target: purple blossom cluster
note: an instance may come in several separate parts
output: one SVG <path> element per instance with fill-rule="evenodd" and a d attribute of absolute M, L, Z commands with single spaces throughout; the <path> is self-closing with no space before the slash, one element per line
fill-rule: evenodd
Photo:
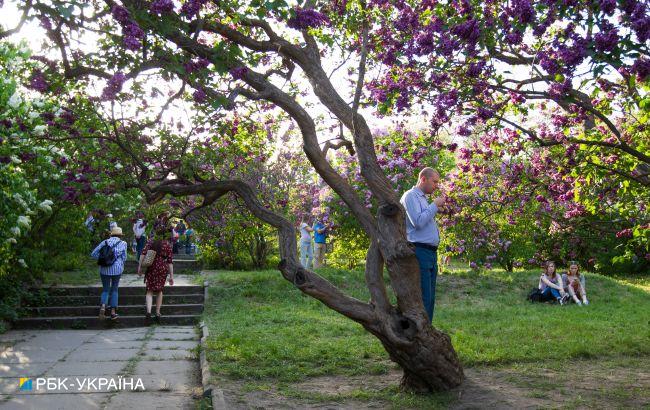
<path fill-rule="evenodd" d="M 645 57 L 639 57 L 634 63 L 631 68 L 632 73 L 636 74 L 638 80 L 642 82 L 647 80 L 650 76 L 650 59 Z"/>
<path fill-rule="evenodd" d="M 205 91 L 201 88 L 198 88 L 193 94 L 193 98 L 195 102 L 199 103 L 203 103 L 207 101 L 207 95 Z"/>
<path fill-rule="evenodd" d="M 124 46 L 129 50 L 135 51 L 140 49 L 142 46 L 142 41 L 144 38 L 144 32 L 131 17 L 127 9 L 118 5 L 114 5 L 112 9 L 112 16 L 122 26 L 123 42 Z"/>
<path fill-rule="evenodd" d="M 511 17 L 517 20 L 518 23 L 524 24 L 528 24 L 534 22 L 536 14 L 530 0 L 513 0 L 508 10 Z"/>
<path fill-rule="evenodd" d="M 123 85 L 126 80 L 126 75 L 122 72 L 116 72 L 109 80 L 106 86 L 102 91 L 101 100 L 106 101 L 114 100 L 119 92 L 121 91 Z"/>
<path fill-rule="evenodd" d="M 287 21 L 287 25 L 291 28 L 298 30 L 305 30 L 309 28 L 315 28 L 323 26 L 329 26 L 331 23 L 330 19 L 324 14 L 312 9 L 306 9 L 298 8 L 294 10 L 296 15 L 292 17 Z"/>
<path fill-rule="evenodd" d="M 594 38 L 596 50 L 603 52 L 610 52 L 614 50 L 620 40 L 619 38 L 617 29 L 609 23 L 604 23 L 601 27 L 601 32 L 597 33 Z"/>
<path fill-rule="evenodd" d="M 623 11 L 626 17 L 630 21 L 632 29 L 636 34 L 637 38 L 640 43 L 644 43 L 650 39 L 650 15 L 648 9 L 649 6 L 647 1 L 625 0 L 622 6 Z"/>
<path fill-rule="evenodd" d="M 43 73 L 39 70 L 35 70 L 30 79 L 29 88 L 33 89 L 40 92 L 44 92 L 48 90 L 49 86 Z"/>
<path fill-rule="evenodd" d="M 207 3 L 207 0 L 187 0 L 181 7 L 181 13 L 189 18 L 193 18 L 198 15 L 203 6 Z"/>
<path fill-rule="evenodd" d="M 39 19 L 40 21 L 40 26 L 49 31 L 52 30 L 52 26 L 51 21 L 50 19 L 44 16 Z"/>
<path fill-rule="evenodd" d="M 229 70 L 230 75 L 234 78 L 234 79 L 239 80 L 243 79 L 244 77 L 248 72 L 248 68 L 244 66 L 238 66 L 240 67 L 235 67 Z"/>
<path fill-rule="evenodd" d="M 190 61 L 183 64 L 184 69 L 188 75 L 194 72 L 199 71 L 208 67 L 210 63 L 210 61 L 204 58 L 197 58 L 199 59 L 190 60 Z"/>
<path fill-rule="evenodd" d="M 154 0 L 150 5 L 149 9 L 151 13 L 158 15 L 167 14 L 174 12 L 174 5 L 172 0 Z"/>
<path fill-rule="evenodd" d="M 616 0 L 599 0 L 599 6 L 602 12 L 607 15 L 611 15 L 615 13 L 616 7 Z"/>

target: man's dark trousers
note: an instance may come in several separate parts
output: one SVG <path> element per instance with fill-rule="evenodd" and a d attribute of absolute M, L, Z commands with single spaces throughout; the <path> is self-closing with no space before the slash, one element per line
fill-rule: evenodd
<path fill-rule="evenodd" d="M 437 249 L 426 248 L 421 246 L 416 245 L 415 248 L 416 257 L 419 263 L 420 271 L 421 287 L 424 307 L 431 322 L 433 316 L 435 301 L 436 282 L 438 270 L 437 261 Z"/>

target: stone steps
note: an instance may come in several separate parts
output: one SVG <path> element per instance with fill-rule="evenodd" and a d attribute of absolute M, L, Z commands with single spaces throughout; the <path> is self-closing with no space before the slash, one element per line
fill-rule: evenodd
<path fill-rule="evenodd" d="M 54 317 L 61 316 L 65 317 L 78 316 L 97 316 L 99 311 L 98 306 L 42 306 L 38 307 L 28 307 L 23 310 L 26 315 L 30 317 Z M 199 303 L 191 304 L 175 304 L 169 305 L 165 304 L 167 298 L 163 298 L 163 305 L 160 312 L 164 315 L 186 315 L 201 314 L 203 309 L 203 304 Z M 137 305 L 120 305 L 118 309 L 118 313 L 125 316 L 134 315 L 144 315 L 146 310 L 144 302 L 144 298 L 142 298 L 142 303 Z"/>
<path fill-rule="evenodd" d="M 60 286 L 44 287 L 36 289 L 30 289 L 33 291 L 42 290 L 46 291 L 49 296 L 93 296 L 100 297 L 102 290 L 102 288 L 98 286 Z M 198 294 L 203 292 L 203 287 L 195 285 L 175 285 L 173 286 L 166 286 L 164 289 L 164 293 L 165 297 L 169 295 L 186 294 Z M 119 286 L 119 296 L 135 295 L 142 296 L 146 293 L 143 282 L 141 286 Z"/>
<path fill-rule="evenodd" d="M 22 318 L 13 323 L 13 329 L 101 329 L 109 327 L 121 328 L 126 327 L 142 327 L 147 325 L 144 315 L 119 316 L 115 321 L 108 319 L 101 321 L 96 314 L 95 316 L 57 317 L 40 317 Z M 198 323 L 200 315 L 163 315 L 159 325 L 175 326 L 182 325 L 193 325 Z"/>
<path fill-rule="evenodd" d="M 145 318 L 145 286 L 127 286 L 119 288 L 119 303 L 118 310 L 119 318 L 116 322 L 109 319 L 103 321 L 98 318 L 100 302 L 101 286 L 94 286 L 61 286 L 45 288 L 32 289 L 33 295 L 38 295 L 29 302 L 24 303 L 21 309 L 22 317 L 13 322 L 13 327 L 17 329 L 71 328 L 82 329 L 95 329 L 109 327 L 137 327 L 147 325 Z M 167 286 L 164 290 L 161 325 L 191 325 L 197 323 L 203 310 L 205 286 L 189 285 L 184 284 L 175 286 Z"/>
<path fill-rule="evenodd" d="M 200 271 L 202 266 L 200 262 L 194 259 L 173 259 L 174 273 L 175 275 Z M 136 274 L 137 270 L 138 262 L 134 260 L 126 260 L 123 274 Z"/>
<path fill-rule="evenodd" d="M 69 295 L 65 296 L 49 296 L 39 301 L 38 306 L 99 306 L 99 295 Z M 203 294 L 193 293 L 189 294 L 178 294 L 164 295 L 163 303 L 170 304 L 180 304 L 203 303 Z M 133 305 L 144 304 L 145 298 L 145 291 L 143 287 L 141 295 L 123 295 L 119 294 L 119 305 Z"/>

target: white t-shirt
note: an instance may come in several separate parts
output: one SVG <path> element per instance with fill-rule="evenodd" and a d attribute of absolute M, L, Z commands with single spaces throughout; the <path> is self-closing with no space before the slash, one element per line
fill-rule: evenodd
<path fill-rule="evenodd" d="M 301 240 L 301 241 L 306 242 L 311 242 L 311 236 L 310 232 L 306 229 L 309 225 L 303 222 L 300 226 Z"/>
<path fill-rule="evenodd" d="M 133 231 L 136 237 L 136 238 L 140 238 L 145 232 L 145 227 L 142 219 L 138 219 L 134 225 L 133 226 Z"/>

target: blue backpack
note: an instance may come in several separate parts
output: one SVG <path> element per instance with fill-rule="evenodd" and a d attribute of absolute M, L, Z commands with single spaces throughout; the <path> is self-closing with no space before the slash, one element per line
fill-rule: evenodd
<path fill-rule="evenodd" d="M 114 248 L 109 245 L 105 240 L 104 244 L 100 250 L 98 260 L 97 262 L 99 266 L 107 267 L 113 265 L 117 259 L 114 250 Z"/>

